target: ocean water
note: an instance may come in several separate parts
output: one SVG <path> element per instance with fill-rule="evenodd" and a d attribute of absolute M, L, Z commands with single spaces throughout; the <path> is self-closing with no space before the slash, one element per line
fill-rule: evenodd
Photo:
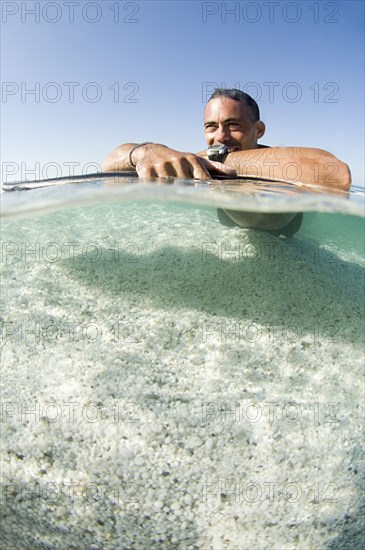
<path fill-rule="evenodd" d="M 101 179 L 2 194 L 2 407 L 1 412 L 2 464 L 1 499 L 3 544 L 6 548 L 159 549 L 356 549 L 361 548 L 364 505 L 363 479 L 364 333 L 364 194 L 359 188 L 349 195 L 320 194 L 317 190 L 246 182 L 244 191 L 237 183 L 176 182 L 165 185 L 126 178 L 117 184 Z M 289 239 L 264 232 L 220 225 L 216 212 L 218 207 L 267 212 L 304 211 L 301 230 Z"/>

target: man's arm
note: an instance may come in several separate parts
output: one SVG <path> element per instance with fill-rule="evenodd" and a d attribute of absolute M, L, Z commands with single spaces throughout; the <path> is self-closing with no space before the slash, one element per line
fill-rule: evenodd
<path fill-rule="evenodd" d="M 251 177 L 259 177 L 265 179 L 290 183 L 303 182 L 301 183 L 316 184 L 324 187 L 347 190 L 351 187 L 351 174 L 347 165 L 328 152 L 320 149 L 299 147 L 275 147 L 273 148 L 263 148 L 229 153 L 225 160 L 225 164 L 235 168 L 238 176 Z"/>
<path fill-rule="evenodd" d="M 103 170 L 107 172 L 130 171 L 135 169 L 140 177 L 171 177 L 194 178 L 206 180 L 211 178 L 213 174 L 223 174 L 227 176 L 257 177 L 274 181 L 293 183 L 300 182 L 344 190 L 349 190 L 351 183 L 351 174 L 348 166 L 333 155 L 321 149 L 294 147 L 286 147 L 260 148 L 229 153 L 224 164 L 208 161 L 205 150 L 196 154 L 179 152 L 159 144 L 146 144 L 132 152 L 133 167 L 129 162 L 129 153 L 136 144 L 128 143 L 119 146 L 111 152 L 103 164 Z"/>
<path fill-rule="evenodd" d="M 191 153 L 180 152 L 160 144 L 144 144 L 133 150 L 131 155 L 132 165 L 130 162 L 130 153 L 133 147 L 138 144 L 128 143 L 120 146 L 113 150 L 106 159 L 103 164 L 103 172 L 109 172 L 130 171 L 135 170 L 140 177 L 168 177 L 191 178 L 204 180 L 211 179 L 211 173 L 219 173 L 234 177 L 236 174 L 235 170 L 228 165 L 226 166 L 220 163 L 211 162 Z"/>

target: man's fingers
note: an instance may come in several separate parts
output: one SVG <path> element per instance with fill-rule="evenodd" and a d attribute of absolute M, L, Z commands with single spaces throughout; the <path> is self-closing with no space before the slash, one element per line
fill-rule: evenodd
<path fill-rule="evenodd" d="M 176 177 L 182 178 L 186 178 L 191 179 L 191 178 L 198 179 L 208 179 L 211 177 L 207 169 L 198 161 L 194 158 L 190 159 L 186 158 L 183 158 L 175 165 Z"/>
<path fill-rule="evenodd" d="M 153 159 L 148 154 L 136 164 L 136 171 L 140 177 L 162 178 L 166 177 L 189 178 L 207 180 L 212 178 L 210 171 L 232 175 L 236 173 L 230 168 L 226 167 L 222 164 L 207 161 L 191 153 L 184 153 L 174 152 L 167 158 L 167 151 L 164 149 L 161 154 L 155 155 Z"/>
<path fill-rule="evenodd" d="M 211 175 L 205 167 L 199 164 L 193 166 L 193 173 L 192 177 L 195 179 L 207 180 L 212 179 Z"/>
<path fill-rule="evenodd" d="M 157 173 L 154 168 L 155 167 L 142 165 L 142 166 L 137 165 L 136 168 L 137 173 L 139 177 L 148 178 L 153 178 L 158 177 Z"/>
<path fill-rule="evenodd" d="M 232 167 L 219 162 L 214 161 L 204 160 L 204 163 L 207 168 L 212 172 L 216 172 L 224 174 L 231 176 L 236 176 L 237 174 L 237 170 Z"/>

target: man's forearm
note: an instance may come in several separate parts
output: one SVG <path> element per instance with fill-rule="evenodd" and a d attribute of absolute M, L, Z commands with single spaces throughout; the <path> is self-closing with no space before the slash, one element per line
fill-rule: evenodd
<path fill-rule="evenodd" d="M 274 181 L 293 183 L 299 182 L 319 185 L 324 187 L 348 190 L 351 184 L 351 175 L 348 166 L 333 155 L 321 149 L 295 147 L 254 149 L 229 153 L 224 163 L 235 168 L 238 176 L 249 177 L 257 177 Z"/>

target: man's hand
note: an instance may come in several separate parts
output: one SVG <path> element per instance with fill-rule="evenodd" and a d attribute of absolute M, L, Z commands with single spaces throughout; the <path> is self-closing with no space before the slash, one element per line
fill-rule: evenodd
<path fill-rule="evenodd" d="M 132 167 L 129 161 L 129 153 L 136 144 L 131 143 L 121 145 L 112 151 L 103 163 L 103 172 L 118 172 L 136 170 L 138 175 L 145 178 L 155 178 L 172 177 L 207 180 L 218 174 L 228 177 L 233 177 L 237 174 L 235 168 L 216 162 L 211 162 L 205 158 L 201 158 L 193 153 L 183 153 L 159 144 L 144 144 L 132 151 L 132 161 L 136 168 Z"/>
<path fill-rule="evenodd" d="M 136 149 L 132 154 L 132 160 L 136 167 L 136 171 L 140 177 L 148 178 L 171 177 L 206 180 L 211 178 L 213 174 L 221 174 L 229 176 L 236 176 L 236 170 L 223 164 L 216 162 L 211 162 L 191 153 L 180 152 L 158 144 L 146 144 Z"/>

